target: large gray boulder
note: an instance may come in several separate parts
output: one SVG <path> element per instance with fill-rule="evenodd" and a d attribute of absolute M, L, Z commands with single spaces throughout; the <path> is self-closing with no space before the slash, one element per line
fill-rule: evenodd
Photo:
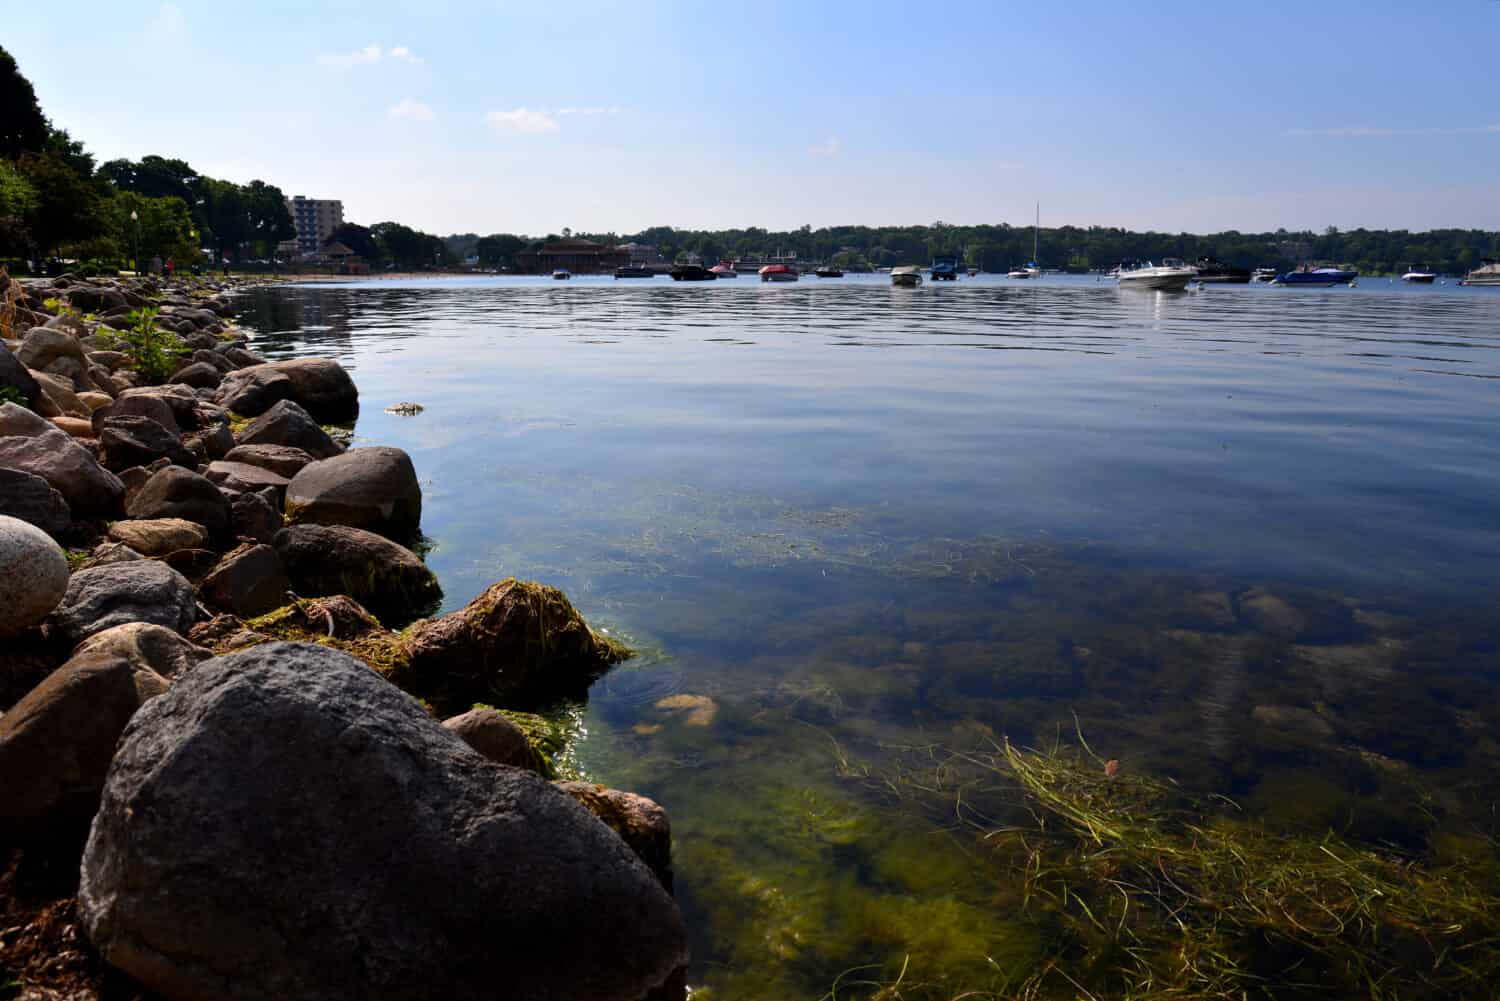
<path fill-rule="evenodd" d="M 213 483 L 197 473 L 180 466 L 167 466 L 153 474 L 140 489 L 131 494 L 126 510 L 132 519 L 179 518 L 202 525 L 213 539 L 225 536 L 230 521 L 230 503 Z"/>
<path fill-rule="evenodd" d="M 32 524 L 54 538 L 59 538 L 66 532 L 71 522 L 71 512 L 63 496 L 42 478 L 26 472 L 0 467 L 0 515 L 8 516 Z"/>
<path fill-rule="evenodd" d="M 29 437 L 13 436 L 0 438 L 0 466 L 21 470 L 44 479 L 63 496 L 75 517 L 116 517 L 122 506 L 124 487 L 119 478 L 99 465 L 92 453 L 63 431 L 54 429 Z"/>
<path fill-rule="evenodd" d="M 284 445 L 298 448 L 317 458 L 327 458 L 340 454 L 344 451 L 318 424 L 307 411 L 292 401 L 286 400 L 277 403 L 245 427 L 237 437 L 239 445 Z"/>
<path fill-rule="evenodd" d="M 70 380 L 75 390 L 92 389 L 92 383 L 88 377 L 89 362 L 77 337 L 63 329 L 56 328 L 50 324 L 45 327 L 37 327 L 27 332 L 15 357 L 29 369 L 54 374 Z"/>
<path fill-rule="evenodd" d="M 441 589 L 435 576 L 413 552 L 376 534 L 346 526 L 296 525 L 279 530 L 273 540 L 295 590 L 304 598 L 344 594 L 353 598 L 388 623 L 405 623 L 426 613 L 441 599 Z"/>
<path fill-rule="evenodd" d="M 11 436 L 33 436 L 56 429 L 56 425 L 27 408 L 11 402 L 0 403 L 0 437 Z"/>
<path fill-rule="evenodd" d="M 530 772 L 491 764 L 428 716 L 420 705 L 348 655 L 313 645 L 274 643 L 205 662 L 137 713 L 120 740 L 84 856 L 78 898 L 84 928 L 105 959 L 171 1001 L 213 997 L 227 1001 L 443 998 L 447 1001 L 638 1001 L 687 962 L 685 926 L 671 897 L 622 841 L 572 799 Z"/>
<path fill-rule="evenodd" d="M 0 387 L 9 387 L 20 393 L 28 406 L 34 406 L 41 393 L 40 387 L 25 365 L 18 360 L 3 343 L 0 343 Z"/>
<path fill-rule="evenodd" d="M 126 469 L 139 466 L 148 466 L 159 458 L 165 458 L 173 464 L 190 468 L 196 467 L 196 460 L 177 434 L 150 418 L 139 416 L 111 416 L 98 425 L 98 437 L 103 454 L 103 466 L 113 472 L 118 473 Z"/>
<path fill-rule="evenodd" d="M 14 636 L 42 623 L 64 596 L 69 581 L 69 567 L 65 556 L 59 546 L 46 532 L 26 521 L 0 514 L 0 638 Z"/>
<path fill-rule="evenodd" d="M 244 417 L 258 417 L 279 402 L 292 398 L 293 384 L 290 378 L 276 369 L 273 364 L 264 364 L 231 372 L 222 378 L 214 398 L 218 404 Z"/>
<path fill-rule="evenodd" d="M 331 422 L 351 421 L 358 416 L 358 392 L 347 371 L 334 360 L 319 358 L 304 358 L 263 364 L 236 370 L 224 376 L 215 397 L 218 403 L 244 416 L 258 416 L 283 399 L 294 401 L 318 421 Z"/>
<path fill-rule="evenodd" d="M 204 471 L 205 477 L 224 489 L 242 493 L 256 493 L 269 488 L 279 497 L 283 495 L 289 483 L 288 478 L 263 467 L 227 460 L 220 460 L 211 463 Z"/>
<path fill-rule="evenodd" d="M 225 556 L 201 582 L 201 592 L 207 604 L 245 618 L 249 618 L 266 614 L 286 604 L 290 584 L 278 552 L 268 544 L 244 545 Z"/>
<path fill-rule="evenodd" d="M 272 363 L 278 371 L 289 378 L 292 384 L 291 397 L 319 421 L 337 423 L 352 421 L 359 415 L 357 388 L 346 370 L 334 360 L 323 358 L 300 358 Z"/>
<path fill-rule="evenodd" d="M 223 458 L 228 461 L 256 466 L 269 470 L 289 479 L 295 476 L 305 467 L 314 461 L 314 457 L 301 449 L 289 446 L 277 445 L 239 445 L 230 449 Z"/>
<path fill-rule="evenodd" d="M 350 450 L 342 455 L 312 463 L 296 474 L 286 488 L 285 511 L 289 522 L 352 526 L 402 541 L 416 536 L 421 518 L 422 492 L 408 453 L 393 447 L 369 447 Z"/>
<path fill-rule="evenodd" d="M 178 416 L 184 410 L 176 397 L 152 391 L 161 387 L 152 387 L 146 390 L 126 390 L 111 404 L 93 412 L 91 419 L 96 432 L 102 430 L 104 421 L 110 418 L 132 416 L 145 417 L 154 421 L 174 434 L 180 434 L 184 423 Z"/>
<path fill-rule="evenodd" d="M 29 840 L 66 834 L 86 824 L 95 812 L 117 741 L 129 720 L 143 702 L 165 691 L 168 683 L 148 670 L 138 670 L 122 657 L 93 653 L 72 657 L 0 718 L 0 831 L 5 840 Z"/>
<path fill-rule="evenodd" d="M 143 559 L 105 565 L 75 572 L 70 578 L 63 598 L 53 611 L 49 621 L 51 628 L 75 646 L 89 637 L 115 626 L 132 622 L 154 623 L 184 634 L 196 619 L 196 607 L 192 584 L 178 572 L 160 561 Z"/>

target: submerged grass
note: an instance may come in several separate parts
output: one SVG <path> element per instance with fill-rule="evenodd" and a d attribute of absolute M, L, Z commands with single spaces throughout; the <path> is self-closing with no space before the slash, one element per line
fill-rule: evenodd
<path fill-rule="evenodd" d="M 1500 965 L 1500 888 L 1485 882 L 1495 871 L 1462 852 L 1421 862 L 1334 836 L 1279 833 L 1242 817 L 1228 799 L 1193 800 L 1172 783 L 1124 772 L 1087 749 L 1023 750 L 1007 743 L 984 752 L 952 755 L 921 776 L 907 772 L 886 787 L 908 794 L 939 794 L 978 835 L 980 849 L 1019 869 L 1022 909 L 1049 941 L 1048 956 L 1024 982 L 1002 993 L 936 994 L 918 985 L 886 983 L 867 996 L 885 998 L 979 997 L 1171 999 L 1328 998 L 1490 998 Z M 1018 821 L 1000 823 L 991 814 L 1015 811 Z"/>

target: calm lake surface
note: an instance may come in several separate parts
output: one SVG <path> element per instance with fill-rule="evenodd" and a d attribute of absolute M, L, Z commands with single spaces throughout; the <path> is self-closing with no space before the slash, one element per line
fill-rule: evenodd
<path fill-rule="evenodd" d="M 766 286 L 749 276 L 730 282 L 482 279 L 285 286 L 246 297 L 243 321 L 266 356 L 333 356 L 353 371 L 363 408 L 354 443 L 395 445 L 411 453 L 425 490 L 423 526 L 450 610 L 507 575 L 560 585 L 589 619 L 643 652 L 595 685 L 586 704 L 550 708 L 576 735 L 569 764 L 591 779 L 655 797 L 673 817 L 679 899 L 694 931 L 693 982 L 714 998 L 822 997 L 842 971 L 868 963 L 891 978 L 906 963 L 958 988 L 1035 950 L 1003 884 L 975 878 L 963 831 L 891 792 L 890 774 L 912 774 L 940 748 L 1075 742 L 1200 794 L 1222 794 L 1278 828 L 1327 829 L 1422 856 L 1437 831 L 1476 830 L 1492 838 L 1500 761 L 1500 624 L 1493 588 L 1500 541 L 1500 289 L 1407 288 L 1380 278 L 1333 290 L 1214 286 L 1180 295 L 1125 290 L 1085 277 L 1023 283 L 988 277 L 904 291 L 875 276 Z M 382 412 L 402 400 L 426 407 L 414 418 Z"/>

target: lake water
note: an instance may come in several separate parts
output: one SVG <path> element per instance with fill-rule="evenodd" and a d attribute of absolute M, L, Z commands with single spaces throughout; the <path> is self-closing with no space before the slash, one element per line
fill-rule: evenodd
<path fill-rule="evenodd" d="M 575 735 L 569 764 L 594 780 L 652 795 L 673 817 L 678 893 L 694 933 L 692 982 L 713 998 L 823 997 L 844 971 L 867 964 L 888 981 L 903 970 L 956 991 L 1040 949 L 1002 874 L 977 877 L 969 831 L 892 790 L 938 754 L 999 742 L 1087 744 L 1129 772 L 1169 778 L 1197 795 L 1222 794 L 1276 829 L 1326 830 L 1422 856 L 1440 831 L 1496 833 L 1492 807 L 1500 782 L 1500 622 L 1492 586 L 1500 550 L 1500 290 L 1405 286 L 1378 278 L 1331 291 L 1224 285 L 1175 295 L 1119 289 L 1089 277 L 1020 282 L 988 277 L 903 291 L 882 276 L 795 283 L 481 279 L 286 286 L 254 294 L 242 320 L 266 356 L 333 356 L 353 371 L 363 405 L 354 443 L 397 445 L 412 454 L 425 492 L 423 527 L 450 610 L 507 575 L 560 585 L 593 623 L 625 638 L 643 654 L 595 684 L 586 705 L 550 707 Z M 426 408 L 413 418 L 383 412 L 403 400 Z"/>

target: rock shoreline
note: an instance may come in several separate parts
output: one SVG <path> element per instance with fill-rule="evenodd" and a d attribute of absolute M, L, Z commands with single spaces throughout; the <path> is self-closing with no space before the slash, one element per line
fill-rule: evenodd
<path fill-rule="evenodd" d="M 233 326 L 235 281 L 0 280 L 0 785 L 0 981 L 19 980 L 25 997 L 578 998 L 631 1001 L 685 997 L 686 932 L 671 893 L 670 830 L 665 811 L 644 797 L 580 783 L 553 784 L 549 755 L 504 713 L 562 693 L 578 694 L 629 651 L 591 629 L 559 590 L 513 579 L 498 582 L 461 610 L 433 619 L 442 591 L 418 554 L 422 494 L 409 455 L 388 447 L 344 449 L 322 425 L 358 417 L 358 388 L 333 359 L 265 360 Z"/>

